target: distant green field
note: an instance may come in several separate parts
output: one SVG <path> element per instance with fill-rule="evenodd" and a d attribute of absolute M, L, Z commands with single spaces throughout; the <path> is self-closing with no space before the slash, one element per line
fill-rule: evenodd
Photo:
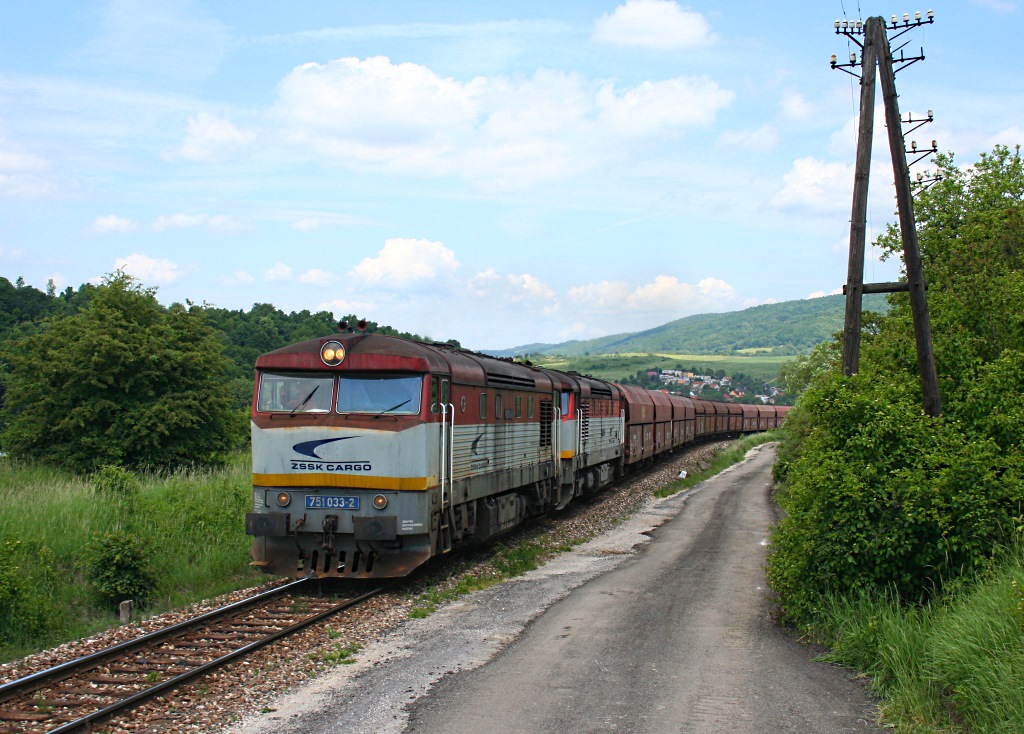
<path fill-rule="evenodd" d="M 538 365 L 563 371 L 571 371 L 607 380 L 616 381 L 635 374 L 638 370 L 655 369 L 674 369 L 713 373 L 718 370 L 724 370 L 726 374 L 743 373 L 759 381 L 770 382 L 776 379 L 780 365 L 794 358 L 789 356 L 739 355 L 720 356 L 655 353 L 647 354 L 628 353 L 612 355 L 594 355 L 576 358 L 555 358 L 541 360 Z"/>

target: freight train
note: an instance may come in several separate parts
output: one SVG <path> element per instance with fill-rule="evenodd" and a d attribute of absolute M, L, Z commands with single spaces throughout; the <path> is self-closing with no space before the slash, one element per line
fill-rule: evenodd
<path fill-rule="evenodd" d="M 448 346 L 352 331 L 288 346 L 258 357 L 251 420 L 253 463 L 252 511 L 246 515 L 246 532 L 254 537 L 253 566 L 277 576 L 367 578 L 405 576 L 431 558 L 463 545 L 486 542 L 526 520 L 553 511 L 691 442 L 767 430 L 781 424 L 786 408 L 721 403 L 688 398 L 487 356 Z"/>

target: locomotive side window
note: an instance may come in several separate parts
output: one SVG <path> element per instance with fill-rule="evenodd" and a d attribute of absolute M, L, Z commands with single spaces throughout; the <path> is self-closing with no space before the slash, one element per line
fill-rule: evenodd
<path fill-rule="evenodd" d="M 450 401 L 449 390 L 449 381 L 442 379 L 441 382 L 441 403 L 444 405 L 448 405 Z"/>
<path fill-rule="evenodd" d="M 364 375 L 339 375 L 337 410 L 341 413 L 373 413 L 418 414 L 420 410 L 423 378 L 419 375 L 407 376 L 398 375 L 392 376 Z"/>
<path fill-rule="evenodd" d="M 496 394 L 495 399 L 495 417 L 500 420 L 502 416 L 502 398 L 501 394 Z"/>
<path fill-rule="evenodd" d="M 263 412 L 312 413 L 325 413 L 330 411 L 334 379 L 331 374 L 315 373 L 275 372 L 266 371 L 260 374 L 259 388 L 257 400 L 257 410 Z"/>
<path fill-rule="evenodd" d="M 534 396 L 528 396 L 528 416 L 529 420 L 534 418 L 534 412 L 535 400 Z"/>
<path fill-rule="evenodd" d="M 487 417 L 487 393 L 485 392 L 480 394 L 479 412 L 479 416 L 481 420 L 485 420 Z"/>
<path fill-rule="evenodd" d="M 431 394 L 430 396 L 431 412 L 437 414 L 439 410 L 437 398 L 438 396 L 438 386 L 439 378 L 433 377 L 431 382 Z"/>
<path fill-rule="evenodd" d="M 522 396 L 517 395 L 515 399 L 515 418 L 522 418 L 523 413 L 522 410 Z"/>
<path fill-rule="evenodd" d="M 570 410 L 570 391 L 563 391 L 561 394 L 561 415 L 564 417 L 568 415 Z"/>

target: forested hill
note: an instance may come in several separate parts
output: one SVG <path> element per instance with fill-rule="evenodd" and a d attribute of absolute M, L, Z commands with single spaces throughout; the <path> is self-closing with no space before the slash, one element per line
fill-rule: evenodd
<path fill-rule="evenodd" d="M 529 354 L 557 354 L 571 356 L 591 354 L 638 353 L 672 353 L 725 355 L 751 350 L 762 350 L 777 355 L 795 355 L 805 353 L 843 328 L 845 296 L 836 295 L 818 298 L 757 306 L 737 312 L 693 315 L 645 331 L 619 334 L 588 340 L 571 341 L 558 344 L 527 344 L 512 349 L 486 350 L 490 355 L 502 356 Z M 887 311 L 885 296 L 872 295 L 864 297 L 864 309 L 883 313 Z"/>

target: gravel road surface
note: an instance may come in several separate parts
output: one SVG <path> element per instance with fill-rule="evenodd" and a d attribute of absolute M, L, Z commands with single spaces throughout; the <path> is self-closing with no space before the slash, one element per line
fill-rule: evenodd
<path fill-rule="evenodd" d="M 812 661 L 819 651 L 802 645 L 771 623 L 763 575 L 767 530 L 773 516 L 770 477 L 773 450 L 766 446 L 753 450 L 745 462 L 682 495 L 651 503 L 620 527 L 518 579 L 469 596 L 421 620 L 410 621 L 380 643 L 361 651 L 358 663 L 324 675 L 307 688 L 276 701 L 272 710 L 233 729 L 241 734 L 269 732 L 363 733 L 499 732 L 573 734 L 577 732 L 815 733 L 874 731 L 874 706 L 862 684 L 842 669 Z"/>

